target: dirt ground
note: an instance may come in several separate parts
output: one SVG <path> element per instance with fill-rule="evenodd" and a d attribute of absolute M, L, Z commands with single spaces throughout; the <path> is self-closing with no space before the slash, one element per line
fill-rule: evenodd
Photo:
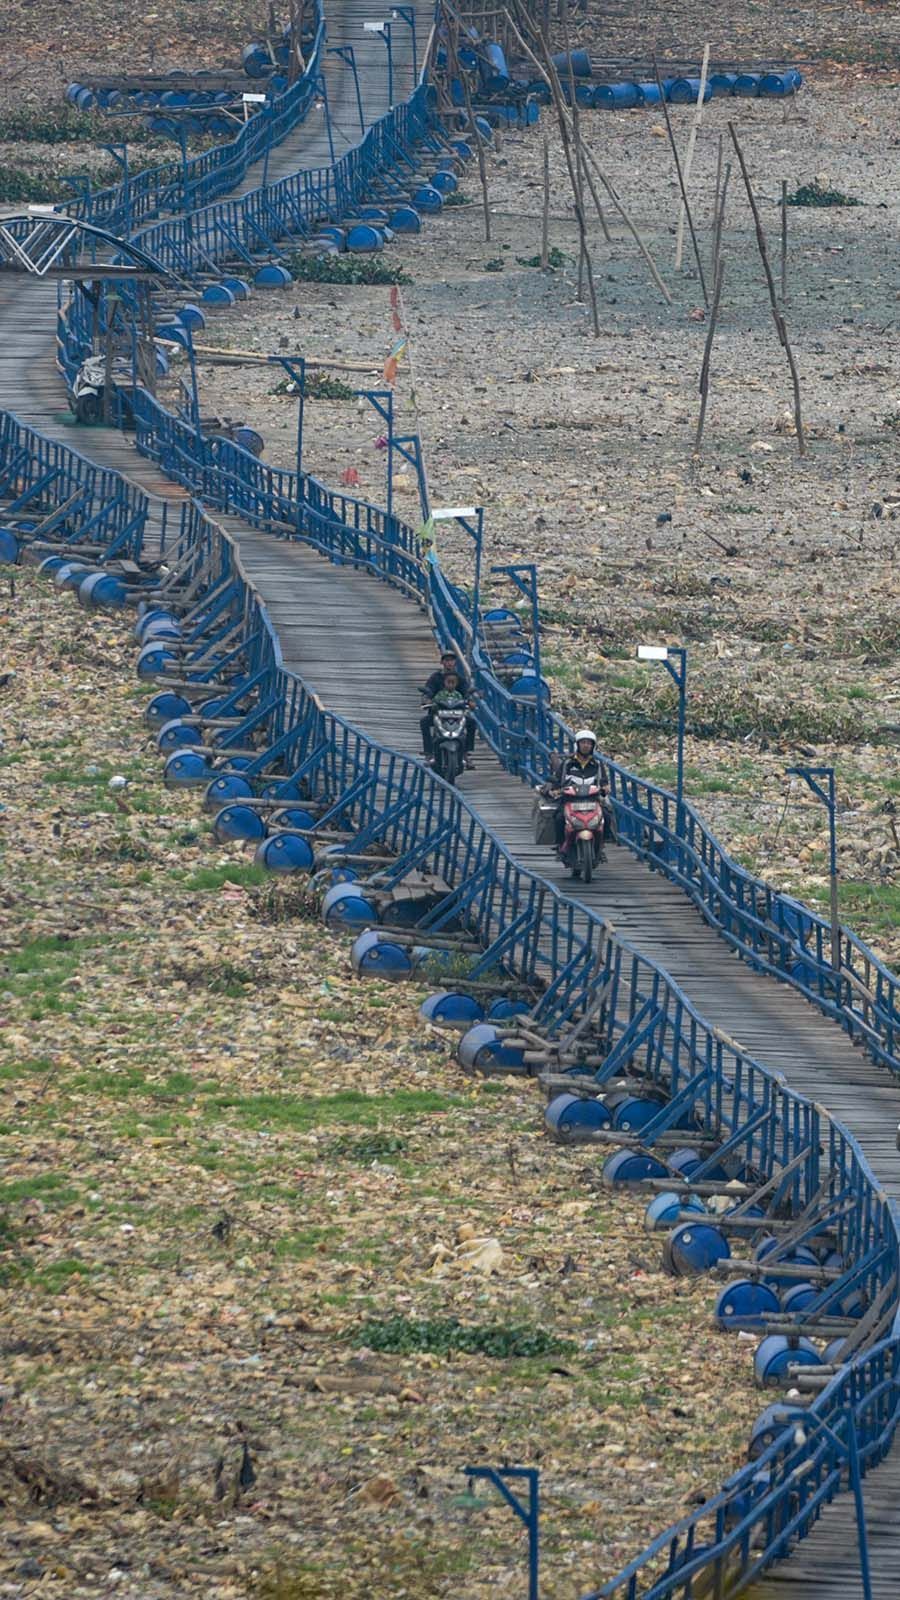
<path fill-rule="evenodd" d="M 900 854 L 893 815 L 898 779 L 900 488 L 896 164 L 900 145 L 897 74 L 868 67 L 811 67 L 803 93 L 793 101 L 714 100 L 705 110 L 689 189 L 705 276 L 711 278 L 712 215 L 719 142 L 732 166 L 723 239 L 724 291 L 712 352 L 710 403 L 700 459 L 692 459 L 707 314 L 688 235 L 681 272 L 673 269 L 678 185 L 661 117 L 651 111 L 585 114 L 585 136 L 649 246 L 673 298 L 665 304 L 623 224 L 609 211 L 610 244 L 593 218 L 590 245 L 599 306 L 599 339 L 577 297 L 577 235 L 560 147 L 547 117 L 552 173 L 551 245 L 567 259 L 549 274 L 526 264 L 540 250 L 541 130 L 508 136 L 488 163 L 492 242 L 486 244 L 475 163 L 461 182 L 468 205 L 449 207 L 415 239 L 394 239 L 386 257 L 413 280 L 402 289 L 413 359 L 401 368 L 396 394 L 403 424 L 422 432 L 433 504 L 476 502 L 486 507 L 487 561 L 539 561 L 546 664 L 557 706 L 572 719 L 597 725 L 604 749 L 662 782 L 674 776 L 674 708 L 664 672 L 653 678 L 633 660 L 637 642 L 686 643 L 691 653 L 687 792 L 743 861 L 785 887 L 825 903 L 825 814 L 784 773 L 798 758 L 835 764 L 838 770 L 843 914 L 896 963 L 900 958 Z M 352 387 L 377 380 L 390 340 L 389 289 L 299 283 L 210 321 L 206 342 L 245 350 L 288 351 L 368 369 L 335 374 Z M 385 461 L 377 418 L 351 399 L 309 401 L 303 463 L 331 484 L 356 473 L 361 494 L 384 502 Z M 788 206 L 786 321 L 800 373 L 807 455 L 798 457 L 789 370 L 777 338 L 750 213 L 728 134 L 731 120 L 744 150 L 780 287 L 780 191 L 817 182 L 860 203 L 825 207 Z M 209 366 L 201 371 L 203 403 L 252 422 L 265 435 L 267 460 L 293 463 L 297 407 L 270 368 Z M 398 510 L 417 521 L 416 486 L 404 471 L 394 480 Z M 444 537 L 440 556 L 463 578 L 469 553 Z M 692 112 L 677 107 L 672 115 L 683 154 Z"/>

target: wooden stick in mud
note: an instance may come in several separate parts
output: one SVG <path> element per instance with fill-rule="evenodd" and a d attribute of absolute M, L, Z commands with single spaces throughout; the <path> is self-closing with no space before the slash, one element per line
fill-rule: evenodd
<path fill-rule="evenodd" d="M 689 204 L 680 160 L 656 56 L 654 54 L 654 69 L 656 80 L 660 93 L 660 98 L 684 207 L 687 216 L 700 282 L 705 304 L 709 307 L 709 297 L 692 216 Z"/>
<path fill-rule="evenodd" d="M 801 398 L 799 374 L 788 337 L 784 318 L 779 308 L 773 275 L 769 261 L 765 237 L 745 160 L 733 124 L 729 122 L 728 127 L 740 166 L 755 226 L 757 243 L 766 278 L 773 318 L 780 342 L 786 353 L 792 381 L 794 398 L 794 416 L 799 452 L 802 457 L 806 449 L 801 412 Z"/>
<path fill-rule="evenodd" d="M 699 381 L 699 389 L 701 400 L 693 451 L 694 457 L 699 456 L 707 409 L 709 389 L 709 376 L 711 352 L 716 328 L 724 276 L 725 258 L 720 255 L 717 264 L 714 291 Z"/>
<path fill-rule="evenodd" d="M 787 296 L 787 182 L 782 179 L 781 184 L 781 297 L 782 305 L 786 304 Z"/>
<path fill-rule="evenodd" d="M 696 111 L 689 138 L 684 171 L 685 187 L 689 186 L 696 141 L 703 115 L 709 60 L 710 48 L 708 44 L 704 48 L 701 70 L 699 92 Z M 683 203 L 679 210 L 676 236 L 675 269 L 680 270 L 682 263 L 684 234 L 685 209 Z"/>
<path fill-rule="evenodd" d="M 541 257 L 540 264 L 542 269 L 546 270 L 549 263 L 549 223 L 550 189 L 549 138 L 544 134 L 543 141 L 543 199 L 541 245 Z"/>

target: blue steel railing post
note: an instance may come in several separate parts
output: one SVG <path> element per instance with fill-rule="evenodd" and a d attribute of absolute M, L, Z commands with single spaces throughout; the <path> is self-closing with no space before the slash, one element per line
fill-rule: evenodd
<path fill-rule="evenodd" d="M 354 392 L 360 400 L 368 400 L 378 414 L 387 426 L 387 472 L 386 509 L 389 519 L 393 513 L 393 468 L 394 446 L 393 421 L 394 401 L 393 389 L 375 390 L 359 389 Z"/>
<path fill-rule="evenodd" d="M 657 661 L 664 665 L 675 685 L 678 693 L 678 708 L 676 766 L 676 820 L 675 831 L 678 838 L 682 837 L 685 830 L 684 787 L 684 749 L 686 726 L 687 680 L 688 654 L 684 647 L 643 645 L 637 647 L 637 659 L 653 662 Z"/>
<path fill-rule="evenodd" d="M 196 359 L 193 344 L 192 331 L 189 325 L 184 328 L 191 381 L 191 398 L 192 424 L 199 432 L 200 422 L 200 411 Z"/>
<path fill-rule="evenodd" d="M 836 1412 L 834 1428 L 812 1410 L 801 1418 L 795 1432 L 795 1443 L 805 1443 L 807 1430 L 816 1428 L 826 1437 L 839 1458 L 846 1462 L 848 1471 L 848 1485 L 854 1497 L 861 1579 L 864 1600 L 872 1600 L 871 1573 L 857 1429 L 852 1402 Z M 846 1441 L 834 1430 L 842 1418 L 846 1424 Z M 789 1413 L 784 1416 L 785 1424 L 793 1420 Z"/>
<path fill-rule="evenodd" d="M 537 566 L 532 563 L 516 563 L 507 565 L 492 566 L 492 571 L 508 575 L 522 595 L 531 602 L 533 671 L 536 682 L 535 702 L 536 724 L 536 734 L 539 743 L 543 743 L 545 722 L 543 699 L 543 682 L 541 668 L 540 629 Z"/>
<path fill-rule="evenodd" d="M 418 59 L 415 10 L 413 6 L 397 5 L 391 7 L 391 19 L 400 20 L 407 24 L 411 31 L 412 71 L 412 83 L 414 88 L 417 75 Z"/>
<path fill-rule="evenodd" d="M 302 497 L 300 480 L 302 474 L 305 401 L 305 387 L 306 365 L 305 358 L 272 355 L 268 358 L 271 363 L 281 365 L 295 384 L 299 399 L 297 429 L 296 453 L 297 489 L 298 499 Z"/>
<path fill-rule="evenodd" d="M 540 1513 L 538 1469 L 513 1467 L 470 1467 L 464 1469 L 468 1479 L 485 1479 L 495 1487 L 510 1508 L 527 1529 L 529 1540 L 529 1577 L 528 1600 L 539 1600 L 539 1517 Z M 505 1479 L 525 1479 L 528 1485 L 528 1503 L 526 1507 L 506 1484 Z M 867 1593 L 866 1600 L 871 1600 L 871 1595 Z"/>
<path fill-rule="evenodd" d="M 79 199 L 83 201 L 85 209 L 85 220 L 90 222 L 92 217 L 93 202 L 92 187 L 92 180 L 90 174 L 71 174 L 63 176 L 62 181 L 74 190 Z"/>
<path fill-rule="evenodd" d="M 175 121 L 176 132 L 181 154 L 182 182 L 182 211 L 186 214 L 190 208 L 190 201 L 188 189 L 188 167 L 187 144 L 187 133 L 185 124 L 180 121 Z"/>
<path fill-rule="evenodd" d="M 836 973 L 841 967 L 836 824 L 836 785 L 834 768 L 826 766 L 795 766 L 787 769 L 789 775 L 801 777 L 811 791 L 827 808 L 829 820 L 829 865 L 830 887 L 831 954 L 831 966 Z"/>
<path fill-rule="evenodd" d="M 330 110 L 330 105 L 325 77 L 324 73 L 320 73 L 316 83 L 316 90 L 321 96 L 326 123 L 326 131 L 329 148 L 331 164 L 335 166 L 336 158 Z"/>
<path fill-rule="evenodd" d="M 359 76 L 353 45 L 329 46 L 326 52 L 339 58 L 349 66 L 353 75 L 359 120 L 360 133 L 365 135 L 366 127 L 362 102 Z"/>
<path fill-rule="evenodd" d="M 130 180 L 128 145 L 124 142 L 104 144 L 103 148 L 109 152 L 122 170 L 122 222 L 119 230 L 126 239 L 130 235 L 131 229 Z"/>

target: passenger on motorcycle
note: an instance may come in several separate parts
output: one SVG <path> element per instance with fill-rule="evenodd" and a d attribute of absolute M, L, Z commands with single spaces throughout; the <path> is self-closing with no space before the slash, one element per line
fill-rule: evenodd
<path fill-rule="evenodd" d="M 562 851 L 565 835 L 565 802 L 563 794 L 567 776 L 572 775 L 596 781 L 603 797 L 604 829 L 605 838 L 615 838 L 614 814 L 607 797 L 608 789 L 606 769 L 596 754 L 597 737 L 591 730 L 583 729 L 576 732 L 572 754 L 560 761 L 552 782 L 551 791 L 558 800 L 556 814 L 554 819 L 557 851 Z M 605 850 L 601 848 L 599 859 L 605 861 Z"/>
<path fill-rule="evenodd" d="M 453 677 L 452 688 L 454 693 L 460 694 L 471 703 L 471 684 L 466 670 L 459 662 L 454 652 L 448 651 L 441 654 L 441 668 L 430 675 L 421 691 L 428 703 L 420 722 L 420 728 L 425 759 L 431 761 L 433 754 L 432 725 L 432 708 L 439 695 L 452 687 L 447 678 Z M 465 766 L 470 769 L 474 764 L 473 755 L 476 726 L 474 717 L 467 713 L 466 727 Z"/>

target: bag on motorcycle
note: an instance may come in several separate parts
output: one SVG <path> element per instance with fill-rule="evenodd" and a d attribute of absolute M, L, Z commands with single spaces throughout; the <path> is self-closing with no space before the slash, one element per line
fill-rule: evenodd
<path fill-rule="evenodd" d="M 555 824 L 555 819 L 557 807 L 554 802 L 538 795 L 534 801 L 532 816 L 534 841 L 537 846 L 551 846 L 555 844 L 556 835 Z"/>

